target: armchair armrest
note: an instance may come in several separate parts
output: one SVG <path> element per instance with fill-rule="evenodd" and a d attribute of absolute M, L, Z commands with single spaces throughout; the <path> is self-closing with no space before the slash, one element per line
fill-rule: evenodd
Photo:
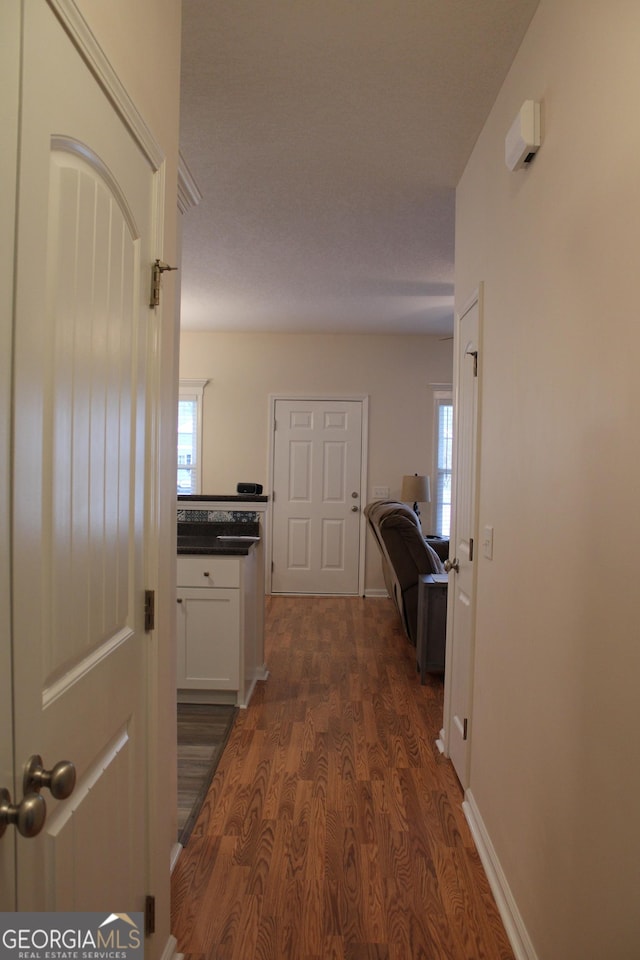
<path fill-rule="evenodd" d="M 425 683 L 425 674 L 430 673 L 443 673 L 445 666 L 447 601 L 448 584 L 443 576 L 429 574 L 423 574 L 419 576 L 418 587 L 417 639 L 416 647 L 417 665 L 420 676 L 421 683 Z"/>

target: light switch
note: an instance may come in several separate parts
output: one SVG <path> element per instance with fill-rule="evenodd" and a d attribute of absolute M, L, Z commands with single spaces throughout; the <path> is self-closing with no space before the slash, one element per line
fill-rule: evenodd
<path fill-rule="evenodd" d="M 493 557 L 493 542 L 494 530 L 492 526 L 485 526 L 483 530 L 482 547 L 484 558 L 491 560 Z"/>
<path fill-rule="evenodd" d="M 374 499 L 389 499 L 389 486 L 374 486 L 372 492 Z"/>

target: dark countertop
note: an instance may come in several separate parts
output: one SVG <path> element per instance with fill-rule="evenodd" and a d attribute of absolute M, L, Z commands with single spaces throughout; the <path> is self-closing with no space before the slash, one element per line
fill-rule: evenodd
<path fill-rule="evenodd" d="M 181 502 L 268 502 L 268 495 L 262 495 L 237 494 L 233 495 L 210 495 L 201 494 L 197 495 L 178 495 L 177 500 Z"/>

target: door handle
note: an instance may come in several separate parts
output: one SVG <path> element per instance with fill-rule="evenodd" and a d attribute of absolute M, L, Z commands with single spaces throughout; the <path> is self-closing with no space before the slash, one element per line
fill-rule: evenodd
<path fill-rule="evenodd" d="M 43 787 L 49 789 L 53 797 L 60 800 L 68 798 L 74 790 L 76 781 L 76 771 L 73 763 L 65 760 L 57 762 L 51 770 L 45 770 L 40 755 L 32 755 L 25 767 L 23 782 L 23 791 L 25 796 L 32 793 L 38 794 Z"/>
<path fill-rule="evenodd" d="M 351 512 L 358 512 L 359 510 L 358 506 L 355 505 L 351 507 Z"/>
<path fill-rule="evenodd" d="M 453 569 L 457 574 L 459 571 L 459 562 L 457 558 L 452 559 L 454 560 L 448 560 L 450 559 L 445 560 L 444 564 L 444 568 L 447 573 L 451 572 Z"/>
<path fill-rule="evenodd" d="M 12 804 L 9 791 L 3 788 L 0 792 L 0 837 L 3 835 L 8 825 L 14 825 L 23 837 L 32 838 L 39 834 L 43 827 L 46 819 L 46 804 L 44 798 L 38 793 L 30 793 L 24 796 L 19 804 Z"/>

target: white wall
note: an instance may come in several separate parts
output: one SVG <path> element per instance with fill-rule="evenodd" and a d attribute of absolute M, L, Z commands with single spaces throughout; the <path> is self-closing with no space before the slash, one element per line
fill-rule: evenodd
<path fill-rule="evenodd" d="M 481 279 L 485 284 L 481 477 L 479 524 L 495 527 L 494 560 L 479 559 L 477 627 L 470 786 L 539 960 L 630 960 L 640 955 L 640 832 L 637 815 L 640 779 L 638 758 L 640 650 L 636 547 L 640 533 L 638 498 L 640 467 L 640 325 L 637 314 L 638 259 L 640 255 L 640 123 L 638 119 L 640 4 L 631 0 L 543 0 L 460 182 L 457 194 L 456 297 L 460 308 Z M 503 162 L 505 133 L 526 98 L 542 100 L 543 146 L 529 170 L 509 174 Z"/>
<path fill-rule="evenodd" d="M 203 491 L 207 493 L 234 493 L 237 481 L 255 481 L 263 484 L 268 493 L 269 395 L 288 391 L 301 395 L 369 395 L 369 499 L 374 486 L 389 486 L 391 497 L 398 497 L 403 473 L 432 473 L 433 401 L 431 382 L 452 382 L 452 344 L 437 337 L 420 336 L 257 334 L 238 334 L 182 332 L 180 350 L 180 377 L 193 379 L 210 378 L 204 393 L 204 430 Z M 379 559 L 375 546 L 368 540 L 367 554 L 366 589 L 384 589 Z M 422 524 L 427 528 L 431 518 L 425 505 Z"/>

